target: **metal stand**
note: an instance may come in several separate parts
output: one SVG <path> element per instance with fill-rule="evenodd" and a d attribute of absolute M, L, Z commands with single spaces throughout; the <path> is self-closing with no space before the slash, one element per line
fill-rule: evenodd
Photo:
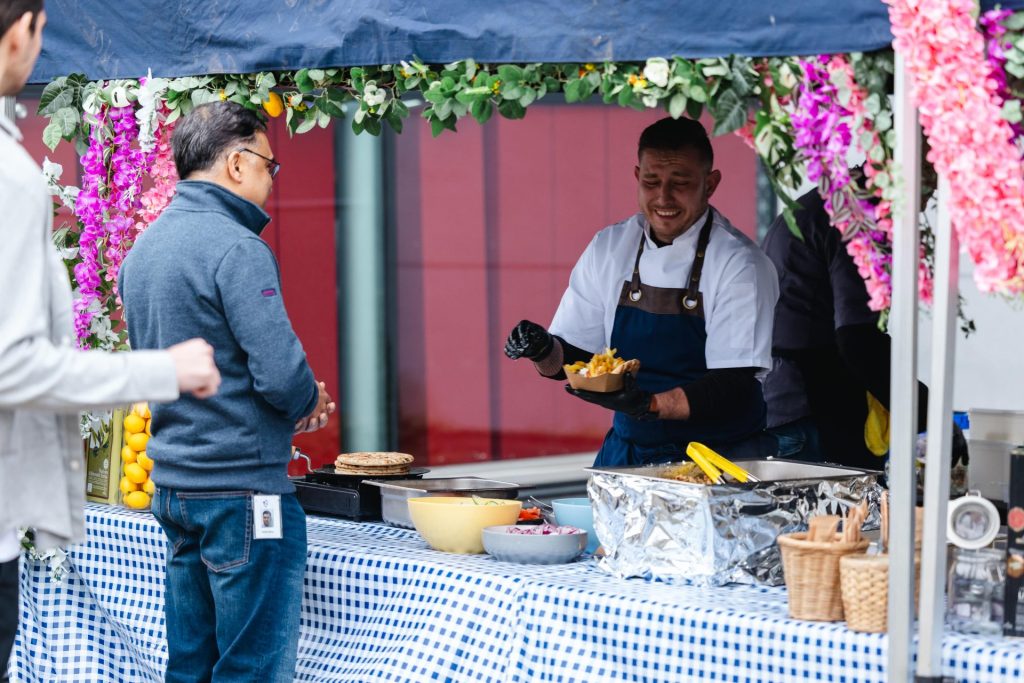
<path fill-rule="evenodd" d="M 337 173 L 336 198 L 338 205 L 335 235 L 338 247 L 337 272 L 340 394 L 339 407 L 343 413 L 341 447 L 349 451 L 370 451 L 389 450 L 394 447 L 390 426 L 389 385 L 389 370 L 392 366 L 387 331 L 387 259 L 385 206 L 383 202 L 384 150 L 382 139 L 367 134 L 353 135 L 346 125 L 336 124 L 335 129 L 335 153 Z"/>
<path fill-rule="evenodd" d="M 948 182 L 940 177 L 938 192 L 939 208 L 935 250 L 934 313 L 932 341 L 931 384 L 928 420 L 928 444 L 925 479 L 925 512 L 921 568 L 919 656 L 917 662 L 918 680 L 939 680 L 942 672 L 941 652 L 944 629 L 944 599 L 946 564 L 946 537 L 945 526 L 949 493 L 952 443 L 952 402 L 954 378 L 955 338 L 958 299 L 959 247 L 947 208 Z"/>
<path fill-rule="evenodd" d="M 916 111 L 910 100 L 909 79 L 903 59 L 897 51 L 895 75 L 895 129 L 897 136 L 896 159 L 902 171 L 904 201 L 897 208 L 893 233 L 893 261 L 890 333 L 892 338 L 890 411 L 891 415 L 889 480 L 890 496 L 888 627 L 888 679 L 891 683 L 909 681 L 911 677 L 913 652 L 914 576 L 914 513 L 916 493 L 914 456 L 917 426 L 917 289 L 919 254 L 918 226 L 920 171 L 920 138 Z"/>

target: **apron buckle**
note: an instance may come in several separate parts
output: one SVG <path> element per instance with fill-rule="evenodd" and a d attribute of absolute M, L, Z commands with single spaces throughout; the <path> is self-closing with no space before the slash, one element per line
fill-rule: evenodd
<path fill-rule="evenodd" d="M 687 292 L 682 298 L 682 304 L 684 308 L 688 310 L 692 310 L 696 308 L 699 302 L 696 298 L 690 298 Z"/>
<path fill-rule="evenodd" d="M 630 300 L 634 302 L 638 302 L 641 298 L 642 294 L 641 290 L 637 289 L 638 290 L 630 290 L 629 295 Z"/>

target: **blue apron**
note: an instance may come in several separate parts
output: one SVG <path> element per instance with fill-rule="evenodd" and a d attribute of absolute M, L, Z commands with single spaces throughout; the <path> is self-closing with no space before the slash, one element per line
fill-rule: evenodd
<path fill-rule="evenodd" d="M 640 282 L 639 266 L 645 243 L 645 233 L 641 237 L 631 281 L 624 281 L 616 311 L 610 343 L 619 357 L 639 359 L 641 364 L 637 380 L 639 388 L 654 393 L 663 392 L 693 382 L 707 373 L 705 350 L 707 338 L 704 319 L 703 298 L 699 288 L 702 267 L 712 228 L 714 210 L 709 208 L 707 219 L 700 231 L 694 260 L 686 288 L 658 288 Z M 696 424 L 686 420 L 639 420 L 617 411 L 594 465 L 603 467 L 632 466 L 685 460 L 685 447 L 691 441 L 700 441 L 728 457 L 761 457 L 769 453 L 774 440 L 762 438 L 766 415 L 766 407 L 760 385 L 756 384 L 747 395 L 739 398 L 729 415 Z"/>

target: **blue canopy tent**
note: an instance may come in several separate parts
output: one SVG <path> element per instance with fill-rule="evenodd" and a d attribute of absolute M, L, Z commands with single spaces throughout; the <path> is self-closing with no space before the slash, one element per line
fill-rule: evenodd
<path fill-rule="evenodd" d="M 140 0 L 128 4 L 95 0 L 48 0 L 44 47 L 30 82 L 41 83 L 72 72 L 85 73 L 89 79 L 136 78 L 148 72 L 165 77 L 322 67 L 388 64 L 415 57 L 432 64 L 468 58 L 490 63 L 641 61 L 653 56 L 713 57 L 734 54 L 753 56 L 793 55 L 877 50 L 891 42 L 886 6 L 878 0 L 843 0 L 841 12 L 834 1 L 770 2 L 743 0 L 680 3 L 663 0 L 603 0 L 557 3 L 540 0 L 483 3 L 466 0 L 269 0 L 265 2 L 192 2 L 188 0 Z"/>
<path fill-rule="evenodd" d="M 879 0 L 804 0 L 800 1 L 722 0 L 683 3 L 666 0 L 598 0 L 554 3 L 537 0 L 485 4 L 466 0 L 266 0 L 262 2 L 195 2 L 191 0 L 139 0 L 129 4 L 95 0 L 49 0 L 44 48 L 30 81 L 38 84 L 78 71 L 93 80 L 140 77 L 148 72 L 164 77 L 397 63 L 414 57 L 431 64 L 470 58 L 487 63 L 639 61 L 652 57 L 783 56 L 870 51 L 887 47 L 891 41 L 887 7 Z M 898 493 L 893 497 L 889 613 L 889 679 L 908 680 L 912 672 L 914 444 L 916 419 L 917 275 L 918 265 L 917 192 L 909 191 L 895 231 L 891 328 L 893 341 L 891 488 Z M 928 462 L 948 464 L 950 447 L 948 436 L 952 399 L 952 348 L 956 317 L 957 242 L 944 211 L 940 185 L 940 209 L 936 237 L 936 257 L 933 392 L 929 421 L 932 431 Z M 941 671 L 942 600 L 945 502 L 949 468 L 929 467 L 922 590 L 919 671 L 928 681 Z M 918 123 L 906 89 L 906 76 L 898 59 L 896 86 L 898 157 L 908 190 L 919 184 Z M 1024 0 L 998 2 L 1008 8 L 1024 8 Z M 982 0 L 982 10 L 998 3 Z"/>

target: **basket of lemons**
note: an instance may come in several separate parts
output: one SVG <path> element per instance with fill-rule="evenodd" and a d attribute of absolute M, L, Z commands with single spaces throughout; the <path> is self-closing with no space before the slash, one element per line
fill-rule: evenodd
<path fill-rule="evenodd" d="M 146 449 L 151 433 L 150 424 L 151 414 L 147 403 L 134 404 L 123 420 L 124 444 L 121 451 L 121 459 L 122 475 L 119 485 L 122 503 L 127 507 L 134 509 L 149 509 L 152 496 L 155 490 L 155 485 L 150 476 L 154 464 L 152 459 L 147 456 Z"/>

